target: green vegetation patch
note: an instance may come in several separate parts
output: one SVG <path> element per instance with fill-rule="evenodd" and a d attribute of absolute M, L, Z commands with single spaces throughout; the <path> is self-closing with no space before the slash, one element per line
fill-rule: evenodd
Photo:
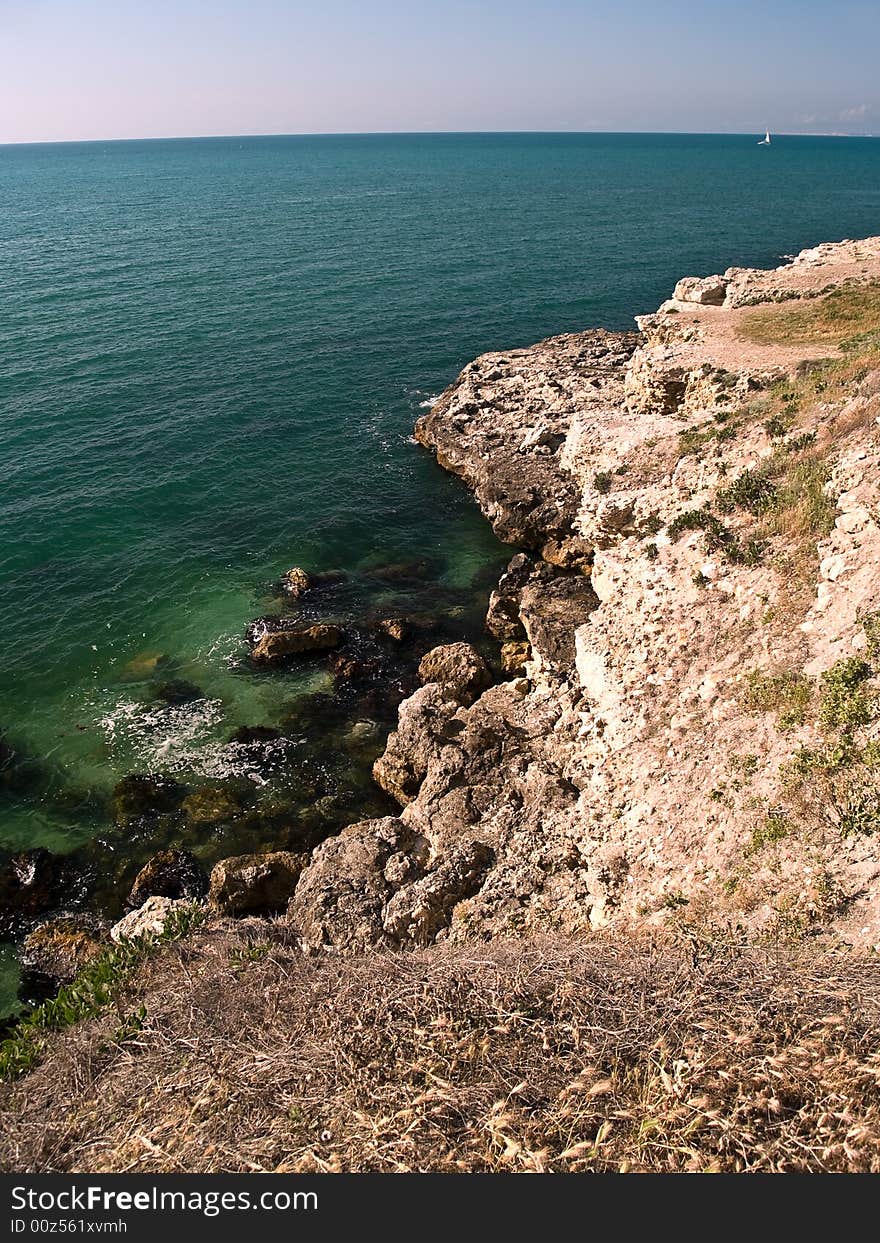
<path fill-rule="evenodd" d="M 755 309 L 744 316 L 740 328 L 740 336 L 759 344 L 847 345 L 849 349 L 867 348 L 880 330 L 880 281 L 866 284 L 842 286 L 821 297 L 765 306 Z"/>
<path fill-rule="evenodd" d="M 814 691 L 811 681 L 802 674 L 789 671 L 771 673 L 755 670 L 748 675 L 746 683 L 745 702 L 750 709 L 776 713 L 781 728 L 789 728 L 806 722 Z"/>
<path fill-rule="evenodd" d="M 864 661 L 855 657 L 841 659 L 821 676 L 822 689 L 819 713 L 819 719 L 825 730 L 838 729 L 849 731 L 857 727 L 868 725 L 874 717 L 875 696 L 864 684 L 872 675 L 871 667 Z"/>
<path fill-rule="evenodd" d="M 60 1030 L 98 1014 L 110 1004 L 118 1004 L 123 987 L 129 982 L 139 966 L 162 946 L 186 936 L 205 920 L 204 909 L 195 905 L 172 913 L 162 932 L 156 936 L 147 935 L 125 940 L 108 947 L 82 970 L 70 984 L 63 986 L 55 996 L 34 1009 L 17 1023 L 10 1034 L 0 1045 L 0 1079 L 13 1079 L 29 1071 L 42 1059 L 46 1048 L 45 1033 Z M 138 1011 L 123 1017 L 115 1038 L 125 1039 L 143 1026 L 145 1012 Z"/>

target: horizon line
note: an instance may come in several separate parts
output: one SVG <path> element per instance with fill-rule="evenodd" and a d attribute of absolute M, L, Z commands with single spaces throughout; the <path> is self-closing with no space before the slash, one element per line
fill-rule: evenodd
<path fill-rule="evenodd" d="M 81 145 L 113 143 L 249 139 L 260 138 L 313 138 L 400 137 L 533 135 L 538 136 L 630 135 L 638 136 L 727 137 L 748 137 L 765 132 L 765 129 L 751 131 L 604 129 L 449 129 L 427 130 L 368 130 L 334 131 L 330 130 L 223 133 L 138 135 L 119 137 L 46 139 L 0 139 L 0 147 Z M 879 135 L 872 133 L 857 133 L 846 131 L 796 131 L 776 130 L 769 132 L 778 137 L 817 137 L 875 139 Z"/>

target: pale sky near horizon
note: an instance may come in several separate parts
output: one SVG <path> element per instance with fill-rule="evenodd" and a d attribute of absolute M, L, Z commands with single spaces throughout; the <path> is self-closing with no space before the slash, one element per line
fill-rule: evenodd
<path fill-rule="evenodd" d="M 0 143 L 197 135 L 469 130 L 617 130 L 707 132 L 804 132 L 880 134 L 880 3 L 855 0 L 821 3 L 810 0 L 635 0 L 487 0 L 478 4 L 456 0 L 321 0 L 0 0 Z"/>

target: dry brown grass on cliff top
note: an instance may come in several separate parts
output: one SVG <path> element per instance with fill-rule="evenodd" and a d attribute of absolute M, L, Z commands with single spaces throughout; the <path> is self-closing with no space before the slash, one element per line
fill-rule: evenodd
<path fill-rule="evenodd" d="M 121 1043 L 112 1038 L 119 1015 L 59 1036 L 51 1061 L 5 1091 L 2 1107 L 2 1166 L 16 1171 L 421 1170 L 459 1171 L 714 1170 L 755 1171 L 880 1170 L 880 964 L 724 950 L 694 964 L 688 951 L 607 941 L 520 943 L 440 947 L 410 955 L 307 959 L 282 946 L 249 948 L 241 931 L 201 935 L 150 966 L 135 1002 L 147 1005 L 145 1026 Z"/>
<path fill-rule="evenodd" d="M 841 286 L 823 297 L 766 305 L 743 311 L 738 330 L 744 339 L 763 345 L 783 344 L 788 345 L 838 345 L 853 338 L 880 331 L 880 281 L 866 284 Z"/>

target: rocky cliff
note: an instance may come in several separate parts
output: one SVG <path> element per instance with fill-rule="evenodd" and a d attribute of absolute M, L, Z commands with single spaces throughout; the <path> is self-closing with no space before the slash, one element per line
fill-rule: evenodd
<path fill-rule="evenodd" d="M 880 664 L 880 239 L 817 246 L 774 271 L 731 269 L 719 276 L 683 279 L 657 313 L 638 318 L 639 333 L 584 332 L 476 359 L 419 422 L 415 436 L 472 489 L 489 522 L 516 552 L 491 599 L 486 626 L 500 642 L 505 679 L 487 687 L 472 649 L 455 644 L 423 671 L 423 686 L 405 702 L 375 778 L 401 805 L 400 816 L 355 824 L 317 849 L 291 900 L 290 918 L 308 946 L 406 945 L 545 929 L 574 933 L 622 922 L 737 927 L 750 935 L 826 935 L 863 948 L 880 944 L 880 712 L 877 707 Z"/>

